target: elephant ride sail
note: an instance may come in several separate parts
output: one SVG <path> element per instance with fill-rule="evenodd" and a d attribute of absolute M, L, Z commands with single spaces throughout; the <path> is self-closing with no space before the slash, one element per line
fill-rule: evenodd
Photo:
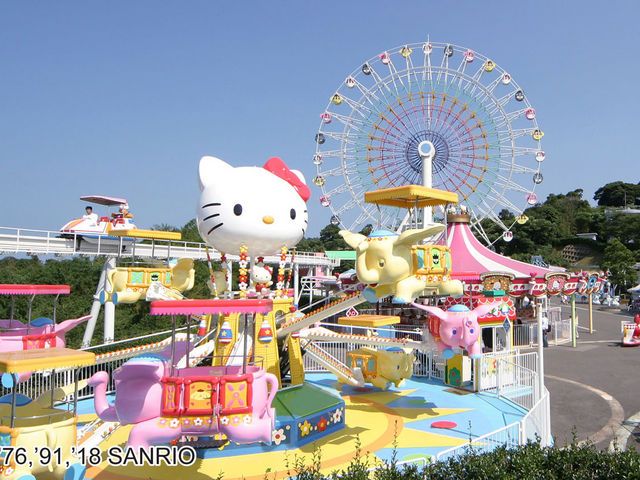
<path fill-rule="evenodd" d="M 86 468 L 73 456 L 77 451 L 77 433 L 76 429 L 78 392 L 80 388 L 78 377 L 78 368 L 95 364 L 94 353 L 59 347 L 52 348 L 0 353 L 0 369 L 3 387 L 11 390 L 10 394 L 0 397 L 0 478 L 8 480 L 60 479 L 69 480 L 83 480 Z M 50 389 L 42 392 L 34 399 L 19 393 L 18 375 L 25 372 L 43 371 L 49 370 Z M 72 372 L 72 383 L 60 387 L 56 385 L 56 369 Z"/>
<path fill-rule="evenodd" d="M 116 388 L 114 406 L 107 402 L 106 393 L 109 377 L 106 372 L 99 372 L 89 379 L 88 384 L 94 387 L 94 398 L 96 413 L 103 421 L 118 422 L 122 425 L 133 425 L 128 438 L 127 447 L 137 450 L 156 445 L 169 444 L 193 437 L 203 438 L 202 447 L 218 441 L 221 446 L 231 441 L 238 443 L 271 442 L 276 410 L 271 406 L 279 385 L 278 377 L 262 369 L 259 359 L 251 359 L 246 335 L 241 359 L 237 362 L 227 358 L 223 363 L 212 358 L 209 366 L 190 366 L 191 316 L 200 315 L 236 314 L 235 318 L 243 317 L 245 330 L 249 331 L 253 314 L 271 312 L 272 299 L 213 300 L 172 300 L 151 302 L 151 315 L 172 315 L 172 343 L 168 354 L 146 354 L 132 358 L 113 372 Z M 176 346 L 176 315 L 187 315 L 186 348 L 183 359 Z M 225 332 L 223 328 L 218 333 L 218 342 L 225 341 Z M 198 440 L 188 445 L 199 447 Z"/>

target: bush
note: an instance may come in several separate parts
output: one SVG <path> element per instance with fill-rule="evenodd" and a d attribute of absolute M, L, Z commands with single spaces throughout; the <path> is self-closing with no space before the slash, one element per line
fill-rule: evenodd
<path fill-rule="evenodd" d="M 291 477 L 300 480 L 338 479 L 343 480 L 486 480 L 501 479 L 510 480 L 533 479 L 539 480 L 624 479 L 640 479 L 640 454 L 634 450 L 609 452 L 597 450 L 592 444 L 579 445 L 575 443 L 566 447 L 541 447 L 538 442 L 531 442 L 514 449 L 498 448 L 489 453 L 480 454 L 470 451 L 466 454 L 421 468 L 414 465 L 398 465 L 394 457 L 380 468 L 367 472 L 367 460 L 358 455 L 345 470 L 327 475 L 321 474 L 319 465 L 320 455 L 317 450 L 314 455 L 313 466 L 303 466 L 298 463 L 290 473 Z"/>

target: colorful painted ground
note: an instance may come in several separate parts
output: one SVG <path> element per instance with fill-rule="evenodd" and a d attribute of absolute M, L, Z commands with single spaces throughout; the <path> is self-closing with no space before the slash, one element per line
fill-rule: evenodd
<path fill-rule="evenodd" d="M 135 479 L 174 480 L 179 477 L 200 480 L 215 478 L 256 480 L 282 478 L 295 474 L 294 465 L 301 460 L 309 464 L 320 456 L 322 470 L 327 473 L 345 468 L 358 452 L 371 467 L 391 458 L 395 447 L 397 461 L 432 457 L 439 452 L 519 420 L 526 412 L 515 404 L 499 399 L 492 395 L 471 393 L 446 386 L 439 382 L 414 377 L 401 387 L 383 391 L 373 387 L 357 388 L 343 386 L 341 394 L 345 404 L 345 428 L 297 449 L 279 449 L 267 451 L 259 445 L 207 450 L 192 467 L 109 467 L 106 463 L 88 470 L 87 477 L 101 480 L 112 479 L 116 480 Z M 309 374 L 306 378 L 316 386 L 335 393 L 335 377 L 321 374 Z M 102 445 L 103 449 L 126 442 L 129 428 L 121 427 Z M 327 428 L 321 418 L 316 425 L 300 425 L 301 432 Z M 274 437 L 275 443 L 281 441 L 291 432 L 284 429 Z M 431 424 L 445 422 L 443 426 L 452 428 L 437 428 Z"/>

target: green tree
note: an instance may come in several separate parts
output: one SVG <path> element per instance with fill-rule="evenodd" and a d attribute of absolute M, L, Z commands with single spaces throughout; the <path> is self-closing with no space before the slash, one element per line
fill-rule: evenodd
<path fill-rule="evenodd" d="M 597 190 L 594 195 L 594 200 L 596 200 L 600 206 L 623 207 L 627 205 L 633 205 L 637 204 L 640 197 L 640 184 L 625 183 L 621 181 L 617 181 L 605 185 Z"/>
<path fill-rule="evenodd" d="M 610 281 L 614 286 L 621 287 L 625 289 L 633 285 L 637 279 L 637 271 L 632 268 L 635 263 L 635 259 L 633 253 L 627 248 L 616 238 L 611 241 L 604 250 L 604 254 L 602 259 L 601 268 L 610 272 Z"/>
<path fill-rule="evenodd" d="M 323 245 L 325 251 L 328 250 L 349 250 L 350 248 L 341 236 L 339 235 L 340 227 L 335 225 L 329 224 L 323 228 L 320 232 L 319 238 Z"/>

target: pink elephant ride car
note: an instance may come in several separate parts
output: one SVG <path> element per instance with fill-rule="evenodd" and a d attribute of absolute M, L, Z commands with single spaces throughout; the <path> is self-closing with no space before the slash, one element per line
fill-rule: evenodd
<path fill-rule="evenodd" d="M 220 433 L 236 443 L 271 442 L 275 419 L 275 409 L 271 407 L 279 384 L 276 376 L 257 366 L 247 365 L 243 374 L 243 366 L 203 366 L 175 369 L 172 375 L 170 364 L 165 356 L 156 354 L 144 354 L 129 360 L 113 372 L 116 390 L 114 406 L 108 403 L 106 394 L 109 377 L 106 372 L 98 372 L 89 379 L 88 384 L 94 387 L 94 403 L 97 415 L 104 421 L 117 421 L 124 425 L 133 424 L 127 445 L 135 449 L 152 445 L 169 443 L 184 435 L 201 436 L 212 436 Z"/>
<path fill-rule="evenodd" d="M 92 316 L 88 315 L 77 318 L 55 323 L 57 297 L 62 294 L 69 294 L 70 290 L 69 285 L 41 285 L 19 284 L 0 284 L 0 295 L 11 295 L 11 311 L 9 319 L 0 319 L 0 352 L 8 352 L 46 348 L 61 347 L 66 347 L 65 336 L 66 332 L 88 320 Z M 54 295 L 53 318 L 41 317 L 31 320 L 32 303 L 36 295 Z M 28 319 L 24 322 L 14 318 L 15 302 L 15 295 L 28 296 Z M 3 376 L 4 388 L 10 388 L 14 379 L 10 376 Z M 19 382 L 24 381 L 31 376 L 31 372 L 20 372 L 17 376 Z"/>
<path fill-rule="evenodd" d="M 272 300 L 265 299 L 221 300 L 210 299 L 206 300 L 169 300 L 151 302 L 151 315 L 172 315 L 172 343 L 161 353 L 145 354 L 132 358 L 113 372 L 115 384 L 115 405 L 108 404 L 106 394 L 109 377 L 106 372 L 97 372 L 87 382 L 94 387 L 94 404 L 97 415 L 103 420 L 133 425 L 126 445 L 135 449 L 169 443 L 185 435 L 210 437 L 219 434 L 236 443 L 271 442 L 275 419 L 275 409 L 271 407 L 279 385 L 278 377 L 252 364 L 175 368 L 177 361 L 181 356 L 177 351 L 175 328 L 175 315 L 198 315 L 227 313 L 267 313 L 273 309 Z M 187 343 L 185 352 L 190 351 Z"/>
<path fill-rule="evenodd" d="M 444 359 L 452 358 L 454 354 L 453 349 L 458 347 L 467 350 L 471 358 L 480 358 L 482 354 L 482 347 L 478 340 L 480 333 L 478 318 L 500 306 L 502 302 L 496 302 L 489 304 L 482 304 L 471 310 L 465 305 L 458 304 L 452 306 L 446 311 L 434 306 L 427 306 L 412 302 L 412 305 L 430 314 L 428 327 L 436 343 L 437 348 Z"/>

